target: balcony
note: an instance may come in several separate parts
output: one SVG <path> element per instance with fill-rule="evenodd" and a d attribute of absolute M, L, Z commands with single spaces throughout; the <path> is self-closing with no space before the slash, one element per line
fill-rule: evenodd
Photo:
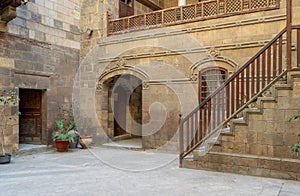
<path fill-rule="evenodd" d="M 164 27 L 169 26 L 192 22 L 204 20 L 224 17 L 255 12 L 271 10 L 276 9 L 280 7 L 280 0 L 208 0 L 210 1 L 205 1 L 194 4 L 183 6 L 170 8 L 152 12 L 133 16 L 116 19 L 109 20 L 107 16 L 107 34 L 108 36 L 112 35 L 144 30 L 154 28 Z"/>

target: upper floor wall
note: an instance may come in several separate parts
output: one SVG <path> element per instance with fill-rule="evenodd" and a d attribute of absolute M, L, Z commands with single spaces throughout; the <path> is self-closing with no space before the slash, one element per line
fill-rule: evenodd
<path fill-rule="evenodd" d="M 22 5 L 16 8 L 16 18 L 8 22 L 2 30 L 14 35 L 38 41 L 65 47 L 76 49 L 80 49 L 81 32 L 80 25 L 80 12 L 81 0 L 67 0 L 63 1 L 59 0 L 30 0 L 24 5 Z"/>

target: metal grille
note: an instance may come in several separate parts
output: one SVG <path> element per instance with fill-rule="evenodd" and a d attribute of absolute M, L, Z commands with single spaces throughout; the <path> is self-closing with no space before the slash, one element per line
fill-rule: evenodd
<path fill-rule="evenodd" d="M 203 2 L 204 16 L 212 16 L 217 15 L 218 11 L 217 13 L 217 3 L 216 1 L 214 2 Z"/>
<path fill-rule="evenodd" d="M 229 13 L 237 12 L 241 11 L 241 3 L 239 1 L 233 0 L 229 0 L 225 1 L 227 2 L 226 8 L 226 12 Z"/>
<path fill-rule="evenodd" d="M 195 6 L 190 6 L 186 7 L 183 7 L 182 10 L 183 16 L 183 20 L 187 20 L 194 19 L 196 16 L 195 10 Z"/>
<path fill-rule="evenodd" d="M 267 7 L 267 0 L 252 0 L 251 5 L 252 10 L 254 8 L 260 8 Z"/>
<path fill-rule="evenodd" d="M 171 23 L 176 21 L 176 14 L 175 10 L 176 11 L 175 9 L 170 9 L 172 10 L 166 10 L 164 13 L 164 23 Z"/>

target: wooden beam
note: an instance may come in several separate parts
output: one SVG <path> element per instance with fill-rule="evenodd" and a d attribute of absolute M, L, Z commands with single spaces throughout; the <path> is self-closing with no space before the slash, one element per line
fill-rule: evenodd
<path fill-rule="evenodd" d="M 159 5 L 155 4 L 149 0 L 135 0 L 138 2 L 146 6 L 154 11 L 157 10 L 161 10 L 162 9 Z"/>

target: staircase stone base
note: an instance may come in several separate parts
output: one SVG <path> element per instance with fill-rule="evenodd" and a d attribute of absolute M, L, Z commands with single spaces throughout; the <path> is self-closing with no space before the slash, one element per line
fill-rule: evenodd
<path fill-rule="evenodd" d="M 193 169 L 197 169 L 221 172 L 232 173 L 246 175 L 265 177 L 284 179 L 293 180 L 300 180 L 300 159 L 277 158 L 249 155 L 229 153 L 211 152 L 201 158 L 197 160 L 193 159 L 184 159 L 182 167 L 187 168 Z"/>

